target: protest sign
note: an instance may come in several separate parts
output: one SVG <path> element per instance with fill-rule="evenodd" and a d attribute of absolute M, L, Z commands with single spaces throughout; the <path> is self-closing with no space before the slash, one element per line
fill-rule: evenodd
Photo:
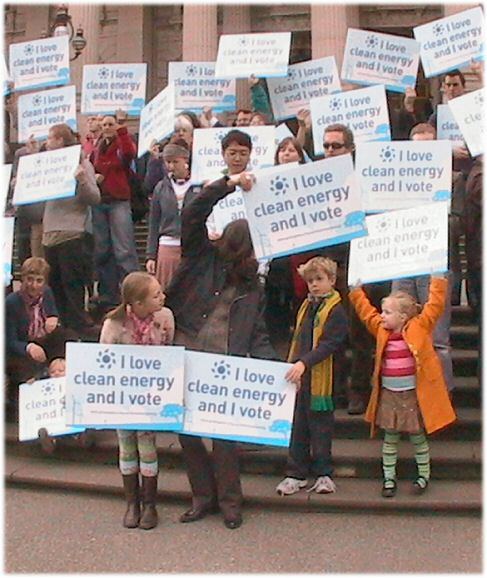
<path fill-rule="evenodd" d="M 448 204 L 444 202 L 435 203 L 434 210 L 428 205 L 402 210 L 367 216 L 366 221 L 368 236 L 351 241 L 349 261 L 348 284 L 352 286 L 358 283 L 369 283 L 446 271 L 448 267 Z"/>
<path fill-rule="evenodd" d="M 13 246 L 15 223 L 15 217 L 3 217 L 3 251 L 4 285 L 8 286 L 12 280 L 12 266 Z"/>
<path fill-rule="evenodd" d="M 209 217 L 207 223 L 209 231 L 215 234 L 221 235 L 226 225 L 238 219 L 247 219 L 242 191 L 240 187 L 236 187 L 235 191 L 219 201 L 214 207 L 212 212 Z"/>
<path fill-rule="evenodd" d="M 452 158 L 451 141 L 393 141 L 389 143 L 360 143 L 356 149 L 356 172 L 361 184 L 364 211 L 369 212 L 403 209 L 437 201 L 449 201 L 451 194 L 451 174 Z"/>
<path fill-rule="evenodd" d="M 44 427 L 50 436 L 59 436 L 80 433 L 86 430 L 82 427 L 70 427 L 66 425 L 65 399 L 66 377 L 59 377 L 35 381 L 30 384 L 26 383 L 19 385 L 19 441 L 36 440 L 39 436 L 39 430 Z"/>
<path fill-rule="evenodd" d="M 47 138 L 50 127 L 55 124 L 65 123 L 69 125 L 72 130 L 77 131 L 76 110 L 76 89 L 74 85 L 40 92 L 31 93 L 20 96 L 18 100 L 18 120 L 19 142 L 26 142 L 32 134 L 35 139 L 43 139 Z"/>
<path fill-rule="evenodd" d="M 341 74 L 342 80 L 353 83 L 366 85 L 383 84 L 387 90 L 404 93 L 407 87 L 415 88 L 416 80 L 419 62 L 419 43 L 412 39 L 399 36 L 374 32 L 367 30 L 348 28 Z"/>
<path fill-rule="evenodd" d="M 448 104 L 437 104 L 437 117 L 436 115 L 437 124 L 436 128 L 438 140 L 449 140 L 456 143 L 458 145 L 463 143 L 463 136 L 459 126 L 458 125 Z"/>
<path fill-rule="evenodd" d="M 310 99 L 341 91 L 341 87 L 336 64 L 335 58 L 331 56 L 323 58 L 294 64 L 288 67 L 288 75 L 284 78 L 268 78 L 267 84 L 274 117 L 278 120 L 284 120 L 295 117 L 300 109 L 309 107 Z"/>
<path fill-rule="evenodd" d="M 101 114 L 113 114 L 119 109 L 126 111 L 128 115 L 138 116 L 145 104 L 147 63 L 131 63 L 105 64 L 96 65 L 83 65 L 83 72 L 81 106 L 81 113 L 90 115 Z"/>
<path fill-rule="evenodd" d="M 203 129 L 195 129 L 193 137 L 191 175 L 192 183 L 199 184 L 205 181 L 221 177 L 226 167 L 222 154 L 221 141 L 230 130 L 235 130 L 234 126 L 221 128 Z M 237 128 L 250 136 L 252 143 L 252 148 L 248 171 L 274 165 L 275 143 L 275 126 L 251 126 Z"/>
<path fill-rule="evenodd" d="M 439 75 L 451 70 L 465 67 L 469 65 L 471 60 L 483 60 L 484 17 L 482 7 L 476 7 L 471 9 L 415 27 L 413 31 L 415 37 L 420 43 L 420 56 L 426 78 Z"/>
<path fill-rule="evenodd" d="M 385 90 L 383 86 L 370 87 L 338 93 L 310 100 L 314 149 L 316 154 L 323 154 L 323 134 L 326 126 L 336 123 L 344 124 L 352 130 L 355 143 L 370 141 L 391 141 L 388 109 Z"/>
<path fill-rule="evenodd" d="M 8 196 L 11 177 L 12 169 L 12 164 L 4 164 L 2 172 L 2 187 L 1 192 L 2 190 L 1 203 L 2 213 L 4 213 L 6 208 L 7 200 Z"/>
<path fill-rule="evenodd" d="M 291 435 L 296 387 L 283 378 L 291 364 L 278 362 L 190 351 L 185 352 L 185 413 L 183 433 L 208 437 L 277 446 L 288 447 Z"/>
<path fill-rule="evenodd" d="M 204 107 L 210 107 L 215 112 L 232 111 L 236 109 L 236 80 L 215 78 L 215 62 L 186 62 L 169 62 L 168 69 L 168 85 L 174 84 L 175 94 L 175 108 L 179 111 L 186 109 L 201 113 Z"/>
<path fill-rule="evenodd" d="M 471 155 L 475 157 L 484 152 L 485 127 L 484 106 L 484 99 L 485 89 L 480 89 L 450 100 L 448 104 L 453 115 L 461 131 L 462 135 Z"/>
<path fill-rule="evenodd" d="M 258 259 L 273 258 L 347 241 L 355 237 L 367 234 L 364 223 L 365 215 L 362 208 L 360 190 L 355 177 L 351 155 L 342 155 L 336 157 L 302 165 L 283 165 L 260 171 L 256 174 L 256 181 L 251 190 L 243 195 L 255 253 Z"/>
<path fill-rule="evenodd" d="M 58 36 L 12 44 L 9 48 L 9 63 L 10 73 L 14 83 L 14 90 L 35 89 L 69 84 L 70 79 L 69 56 L 69 36 Z"/>
<path fill-rule="evenodd" d="M 98 426 L 109 429 L 124 429 L 167 430 L 174 431 L 181 430 L 184 410 L 183 401 L 184 347 L 75 343 L 69 342 L 66 347 L 67 372 L 66 379 L 66 403 L 67 423 L 71 425 Z"/>
<path fill-rule="evenodd" d="M 157 95 L 141 110 L 140 117 L 140 123 L 138 143 L 138 158 L 150 149 L 151 144 L 154 140 L 158 141 L 172 133 L 174 129 L 175 110 L 174 105 L 174 89 L 172 85 L 169 85 Z"/>
<path fill-rule="evenodd" d="M 215 78 L 247 78 L 253 75 L 257 77 L 283 77 L 287 75 L 291 38 L 291 32 L 278 33 L 236 34 L 227 35 L 223 33 L 220 37 L 215 72 Z"/>
<path fill-rule="evenodd" d="M 27 155 L 20 157 L 12 203 L 16 205 L 28 204 L 40 201 L 63 198 L 74 196 L 76 187 L 75 171 L 80 162 L 81 148 L 80 144 L 50 151 Z"/>

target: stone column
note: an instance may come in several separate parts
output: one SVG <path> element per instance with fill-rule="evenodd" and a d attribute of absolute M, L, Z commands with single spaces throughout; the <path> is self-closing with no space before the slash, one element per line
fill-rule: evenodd
<path fill-rule="evenodd" d="M 184 4 L 183 9 L 183 61 L 216 61 L 218 44 L 217 23 L 217 5 L 192 5 Z"/>
<path fill-rule="evenodd" d="M 98 49 L 98 40 L 100 32 L 99 23 L 99 6 L 94 4 L 74 4 L 69 6 L 69 13 L 71 17 L 74 30 L 74 34 L 76 34 L 76 30 L 80 25 L 83 30 L 83 35 L 87 42 L 86 46 L 80 56 L 71 63 L 71 72 L 72 82 L 77 86 L 77 92 L 81 92 L 82 73 L 83 65 L 88 64 L 97 64 L 99 60 Z M 74 51 L 71 47 L 71 53 L 74 57 Z"/>
<path fill-rule="evenodd" d="M 251 33 L 251 18 L 249 5 L 223 5 L 223 21 L 222 34 L 236 34 Z M 251 103 L 250 88 L 247 79 L 238 79 L 236 83 L 237 108 L 242 108 L 251 109 Z"/>

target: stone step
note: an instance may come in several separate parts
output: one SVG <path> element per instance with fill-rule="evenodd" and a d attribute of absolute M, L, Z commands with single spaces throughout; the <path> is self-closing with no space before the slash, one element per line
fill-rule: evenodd
<path fill-rule="evenodd" d="M 243 473 L 241 477 L 244 497 L 244 517 L 246 508 L 267 508 L 271 510 L 310 512 L 348 511 L 353 512 L 379 512 L 386 513 L 409 512 L 421 515 L 428 513 L 451 515 L 480 515 L 482 506 L 482 489 L 480 481 L 463 481 L 459 487 L 459 481 L 433 480 L 422 496 L 411 495 L 411 480 L 398 479 L 398 494 L 393 498 L 385 499 L 380 496 L 381 481 L 350 478 L 337 479 L 337 493 L 324 495 L 302 491 L 292 496 L 280 497 L 274 491 L 282 476 L 264 476 Z M 47 488 L 58 490 L 64 494 L 68 491 L 85 492 L 120 496 L 123 511 L 122 499 L 123 493 L 121 477 L 117 467 L 94 463 L 57 462 L 50 459 L 36 459 L 7 455 L 4 464 L 5 482 L 10 487 Z M 191 502 L 191 493 L 186 474 L 181 470 L 170 470 L 162 466 L 160 471 L 158 497 L 160 501 L 185 502 L 186 508 Z"/>
<path fill-rule="evenodd" d="M 460 305 L 456 306 L 452 306 L 452 313 L 451 326 L 460 325 L 478 325 L 478 319 L 476 319 L 471 308 L 467 305 Z"/>
<path fill-rule="evenodd" d="M 480 479 L 482 450 L 480 441 L 441 441 L 433 438 L 429 440 L 432 462 L 432 478 L 437 479 Z M 378 478 L 382 476 L 381 467 L 382 435 L 377 439 L 333 439 L 333 457 L 336 477 Z M 51 457 L 56 460 L 116 464 L 118 459 L 118 446 L 116 432 L 112 430 L 100 430 L 95 433 L 97 443 L 90 449 L 81 448 L 77 439 L 70 435 L 58 438 L 55 452 Z M 285 470 L 288 449 L 252 444 L 239 444 L 242 472 L 271 475 L 282 475 Z M 169 432 L 158 432 L 156 439 L 159 458 L 159 462 L 169 469 L 184 468 L 184 462 L 180 445 L 176 434 Z M 7 431 L 7 454 L 12 455 L 37 458 L 45 456 L 37 442 L 18 442 L 15 428 L 9 427 Z M 413 450 L 407 436 L 404 436 L 399 446 L 398 476 L 412 478 L 416 471 Z M 211 447 L 211 440 L 205 440 L 206 446 Z"/>
<path fill-rule="evenodd" d="M 478 326 L 472 325 L 457 325 L 450 328 L 450 335 L 452 348 L 465 349 L 477 349 L 479 337 L 479 330 Z"/>
<path fill-rule="evenodd" d="M 468 407 L 481 408 L 481 390 L 478 379 L 477 377 L 461 377 L 454 377 L 455 388 L 453 393 L 454 399 L 454 407 L 458 408 L 463 407 Z"/>

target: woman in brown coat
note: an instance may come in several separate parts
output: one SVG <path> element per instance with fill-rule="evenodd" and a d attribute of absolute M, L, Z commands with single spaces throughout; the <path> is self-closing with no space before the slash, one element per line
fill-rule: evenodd
<path fill-rule="evenodd" d="M 445 427 L 455 421 L 456 417 L 449 398 L 439 359 L 433 347 L 432 334 L 434 327 L 444 308 L 447 286 L 447 280 L 442 277 L 432 277 L 428 301 L 419 314 L 418 306 L 408 294 L 395 291 L 382 301 L 382 314 L 371 304 L 362 288 L 354 288 L 350 293 L 349 297 L 359 317 L 376 340 L 376 351 L 375 364 L 372 380 L 373 389 L 365 416 L 366 421 L 371 422 L 371 438 L 375 432 L 375 425 L 385 429 L 383 452 L 384 483 L 382 493 L 385 498 L 396 494 L 396 477 L 397 447 L 401 432 L 408 432 L 415 449 L 415 456 L 418 467 L 418 476 L 413 486 L 414 493 L 423 493 L 427 488 L 430 472 L 429 450 L 425 433 L 432 433 Z"/>

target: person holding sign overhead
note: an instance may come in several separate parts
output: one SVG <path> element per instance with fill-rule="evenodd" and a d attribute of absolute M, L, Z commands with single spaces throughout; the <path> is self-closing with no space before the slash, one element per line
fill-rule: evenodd
<path fill-rule="evenodd" d="M 175 343 L 197 351 L 272 359 L 278 358 L 270 344 L 264 320 L 264 295 L 257 276 L 258 263 L 255 258 L 247 221 L 239 219 L 228 224 L 218 240 L 210 241 L 205 223 L 216 203 L 234 191 L 237 185 L 245 191 L 250 190 L 254 181 L 254 176 L 246 171 L 252 149 L 252 142 L 248 135 L 238 130 L 232 130 L 221 140 L 222 152 L 229 174 L 205 185 L 202 191 L 182 212 L 182 261 L 167 291 L 167 304 L 174 313 L 177 327 Z M 240 479 L 237 448 L 235 442 L 217 439 L 213 439 L 213 457 L 209 455 L 201 438 L 187 435 L 179 435 L 193 494 L 192 507 L 180 517 L 180 521 L 186 523 L 198 521 L 219 508 L 223 514 L 225 527 L 236 530 L 242 523 L 241 507 L 243 498 Z"/>

